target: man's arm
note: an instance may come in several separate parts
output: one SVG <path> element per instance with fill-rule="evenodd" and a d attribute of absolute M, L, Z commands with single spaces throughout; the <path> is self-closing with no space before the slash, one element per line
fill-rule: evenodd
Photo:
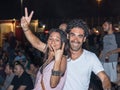
<path fill-rule="evenodd" d="M 46 44 L 39 40 L 39 38 L 34 35 L 31 31 L 29 26 L 30 24 L 30 22 L 34 12 L 32 11 L 28 17 L 28 12 L 26 7 L 25 9 L 25 16 L 22 16 L 21 21 L 21 26 L 25 35 L 27 39 L 32 45 L 32 46 L 41 51 L 44 52 L 44 50 L 46 46 Z"/>
<path fill-rule="evenodd" d="M 109 78 L 104 71 L 102 71 L 97 74 L 97 75 L 100 79 L 102 83 L 103 89 L 106 90 L 111 90 L 111 83 Z"/>
<path fill-rule="evenodd" d="M 106 53 L 106 57 L 108 57 L 113 54 L 118 53 L 120 53 L 120 48 L 118 48 L 113 50 L 112 50 Z"/>

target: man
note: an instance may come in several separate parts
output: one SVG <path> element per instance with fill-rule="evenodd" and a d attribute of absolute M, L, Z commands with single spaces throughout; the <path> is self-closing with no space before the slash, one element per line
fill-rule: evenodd
<path fill-rule="evenodd" d="M 63 90 L 88 90 L 90 80 L 90 76 L 92 71 L 101 79 L 103 87 L 105 90 L 109 90 L 111 87 L 111 85 L 109 79 L 105 73 L 101 63 L 100 62 L 95 54 L 83 49 L 82 46 L 82 45 L 85 41 L 88 34 L 88 30 L 89 30 L 85 23 L 81 20 L 73 20 L 73 21 L 69 23 L 67 27 L 67 31 L 69 35 L 69 40 L 71 53 L 71 57 L 72 58 L 68 59 L 67 72 L 67 76 L 65 85 Z M 44 51 L 46 46 L 46 44 L 39 40 L 30 30 L 29 25 L 33 14 L 33 10 L 30 15 L 29 17 L 28 14 L 26 7 L 25 9 L 25 13 L 26 13 L 24 17 L 21 18 L 26 20 L 22 21 L 21 19 L 21 25 L 25 34 L 25 35 L 31 44 L 37 49 L 41 51 Z"/>
<path fill-rule="evenodd" d="M 33 83 L 30 75 L 25 72 L 24 65 L 22 64 L 18 61 L 16 61 L 14 67 L 15 76 L 14 77 L 12 81 L 10 86 L 9 86 L 7 90 L 32 90 L 33 88 Z"/>
<path fill-rule="evenodd" d="M 64 30 L 62 31 L 66 31 L 67 23 L 64 22 L 59 25 L 59 29 Z"/>
<path fill-rule="evenodd" d="M 80 20 L 76 20 L 78 19 L 74 20 L 73 19 L 70 23 L 69 21 L 66 32 L 68 33 L 69 41 L 70 45 L 71 57 L 68 61 L 67 72 L 67 77 L 65 85 L 63 90 L 88 90 L 88 88 L 90 80 L 90 76 L 92 71 L 99 77 L 102 82 L 102 87 L 103 85 L 104 90 L 108 90 L 112 87 L 111 86 L 109 79 L 105 73 L 103 68 L 99 60 L 95 54 L 86 50 L 82 48 L 83 43 L 85 42 L 86 38 L 88 35 L 89 29 L 84 21 Z"/>
<path fill-rule="evenodd" d="M 108 20 L 104 20 L 106 21 L 104 22 L 102 28 L 103 26 L 103 30 L 107 33 L 106 34 L 103 38 L 103 50 L 101 52 L 100 57 L 102 64 L 103 62 L 103 66 L 105 70 L 105 71 L 110 78 L 111 82 L 114 82 L 114 84 L 117 80 L 117 69 L 116 71 L 118 56 L 118 52 L 120 52 L 120 47 L 117 42 L 116 34 L 114 33 L 112 25 L 112 21 L 110 19 L 106 19 Z M 120 36 L 119 37 L 120 39 Z M 120 41 L 119 42 L 120 44 Z"/>
<path fill-rule="evenodd" d="M 3 85 L 1 88 L 1 90 L 7 90 L 7 89 L 11 83 L 11 81 L 12 81 L 14 77 L 13 68 L 14 68 L 12 64 L 7 64 L 5 68 L 6 77 Z"/>

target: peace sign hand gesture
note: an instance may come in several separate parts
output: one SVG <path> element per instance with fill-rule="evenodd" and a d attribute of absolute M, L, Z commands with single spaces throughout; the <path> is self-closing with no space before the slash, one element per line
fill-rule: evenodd
<path fill-rule="evenodd" d="M 26 7 L 25 9 L 25 16 L 22 16 L 21 21 L 21 26 L 24 31 L 27 31 L 29 29 L 29 25 L 34 12 L 32 11 L 28 17 L 28 11 Z"/>

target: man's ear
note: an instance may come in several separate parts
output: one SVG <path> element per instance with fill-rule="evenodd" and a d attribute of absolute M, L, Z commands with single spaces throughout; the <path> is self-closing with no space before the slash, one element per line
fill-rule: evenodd
<path fill-rule="evenodd" d="M 86 41 L 86 37 L 84 37 L 84 43 Z"/>
<path fill-rule="evenodd" d="M 69 34 L 67 34 L 67 39 L 69 39 Z"/>

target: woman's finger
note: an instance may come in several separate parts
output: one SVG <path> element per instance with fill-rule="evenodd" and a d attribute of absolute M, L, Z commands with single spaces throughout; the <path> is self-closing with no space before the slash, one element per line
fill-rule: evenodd
<path fill-rule="evenodd" d="M 26 7 L 25 8 L 25 17 L 28 17 L 28 11 Z"/>
<path fill-rule="evenodd" d="M 53 49 L 51 45 L 48 45 L 50 50 L 53 51 Z"/>
<path fill-rule="evenodd" d="M 62 51 L 64 51 L 65 43 L 63 43 L 62 46 Z"/>
<path fill-rule="evenodd" d="M 34 11 L 32 11 L 29 16 L 29 19 L 31 19 L 33 15 Z"/>
<path fill-rule="evenodd" d="M 52 44 L 51 46 L 54 52 L 56 52 L 56 50 L 54 46 Z"/>

